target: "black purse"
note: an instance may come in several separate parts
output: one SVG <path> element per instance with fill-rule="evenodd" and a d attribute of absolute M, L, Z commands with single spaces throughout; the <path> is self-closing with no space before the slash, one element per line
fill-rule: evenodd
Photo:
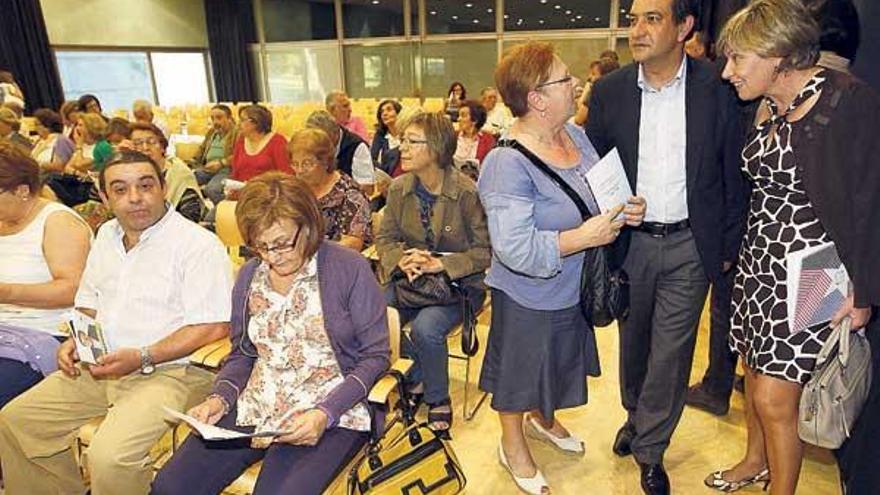
<path fill-rule="evenodd" d="M 417 309 L 429 306 L 456 304 L 462 299 L 459 289 L 453 287 L 452 282 L 446 273 L 430 273 L 423 274 L 411 282 L 401 270 L 396 269 L 392 274 L 390 283 L 393 289 L 394 297 L 394 307 L 400 309 Z"/>
<path fill-rule="evenodd" d="M 594 327 L 605 327 L 617 319 L 625 318 L 629 311 L 629 277 L 622 268 L 611 270 L 608 260 L 608 248 L 603 246 L 585 249 L 580 288 L 581 309 L 587 321 Z M 542 160 L 516 140 L 502 140 L 498 145 L 516 149 L 532 162 L 535 166 L 557 184 L 576 205 L 584 221 L 588 220 L 592 215 L 580 195 Z"/>

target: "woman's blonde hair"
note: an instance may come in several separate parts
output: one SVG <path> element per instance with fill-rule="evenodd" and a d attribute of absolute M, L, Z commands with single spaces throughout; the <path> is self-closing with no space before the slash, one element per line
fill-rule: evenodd
<path fill-rule="evenodd" d="M 96 141 L 106 137 L 108 128 L 107 122 L 100 114 L 92 113 L 84 113 L 79 114 L 79 118 L 83 121 L 85 129 Z"/>
<path fill-rule="evenodd" d="M 296 151 L 308 154 L 314 156 L 327 173 L 332 173 L 336 168 L 336 147 L 326 132 L 321 129 L 315 128 L 307 128 L 297 131 L 292 135 L 288 144 L 288 151 L 291 155 Z"/>
<path fill-rule="evenodd" d="M 815 19 L 799 0 L 755 0 L 730 18 L 720 33 L 717 45 L 720 52 L 737 51 L 753 52 L 763 58 L 777 57 L 782 59 L 777 71 L 806 69 L 815 65 L 819 57 L 820 29 Z"/>

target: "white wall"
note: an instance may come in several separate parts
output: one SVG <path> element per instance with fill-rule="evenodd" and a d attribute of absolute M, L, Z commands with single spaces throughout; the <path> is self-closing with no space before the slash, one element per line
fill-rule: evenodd
<path fill-rule="evenodd" d="M 175 47 L 204 48 L 208 46 L 204 6 L 203 0 L 40 0 L 51 45 L 132 46 Z"/>

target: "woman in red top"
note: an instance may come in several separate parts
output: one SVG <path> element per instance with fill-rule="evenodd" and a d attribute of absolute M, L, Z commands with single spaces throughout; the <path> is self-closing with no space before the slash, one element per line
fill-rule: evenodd
<path fill-rule="evenodd" d="M 457 147 L 453 159 L 457 167 L 476 181 L 480 166 L 487 153 L 495 146 L 495 139 L 492 135 L 481 130 L 487 119 L 487 112 L 484 106 L 475 100 L 465 100 L 459 109 Z"/>
<path fill-rule="evenodd" d="M 268 109 L 260 105 L 251 105 L 242 108 L 239 112 L 240 122 L 239 126 L 240 136 L 234 146 L 231 167 L 230 179 L 245 182 L 262 173 L 275 170 L 293 174 L 286 149 L 287 141 L 283 136 L 272 131 L 272 114 Z"/>

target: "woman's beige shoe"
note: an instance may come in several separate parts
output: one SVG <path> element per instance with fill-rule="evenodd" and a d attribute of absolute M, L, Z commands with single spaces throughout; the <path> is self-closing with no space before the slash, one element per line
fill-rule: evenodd
<path fill-rule="evenodd" d="M 551 432 L 547 430 L 534 418 L 529 414 L 525 414 L 525 420 L 526 426 L 525 430 L 527 435 L 538 440 L 543 441 L 566 453 L 581 456 L 585 455 L 585 447 L 584 442 L 571 434 L 567 437 L 561 438 L 556 436 Z"/>
<path fill-rule="evenodd" d="M 503 445 L 499 444 L 498 452 L 500 464 L 509 472 L 519 489 L 524 492 L 533 495 L 545 495 L 545 491 L 549 494 L 549 487 L 541 471 L 536 469 L 536 475 L 530 478 L 519 477 L 515 474 L 509 465 L 503 447 Z"/>

